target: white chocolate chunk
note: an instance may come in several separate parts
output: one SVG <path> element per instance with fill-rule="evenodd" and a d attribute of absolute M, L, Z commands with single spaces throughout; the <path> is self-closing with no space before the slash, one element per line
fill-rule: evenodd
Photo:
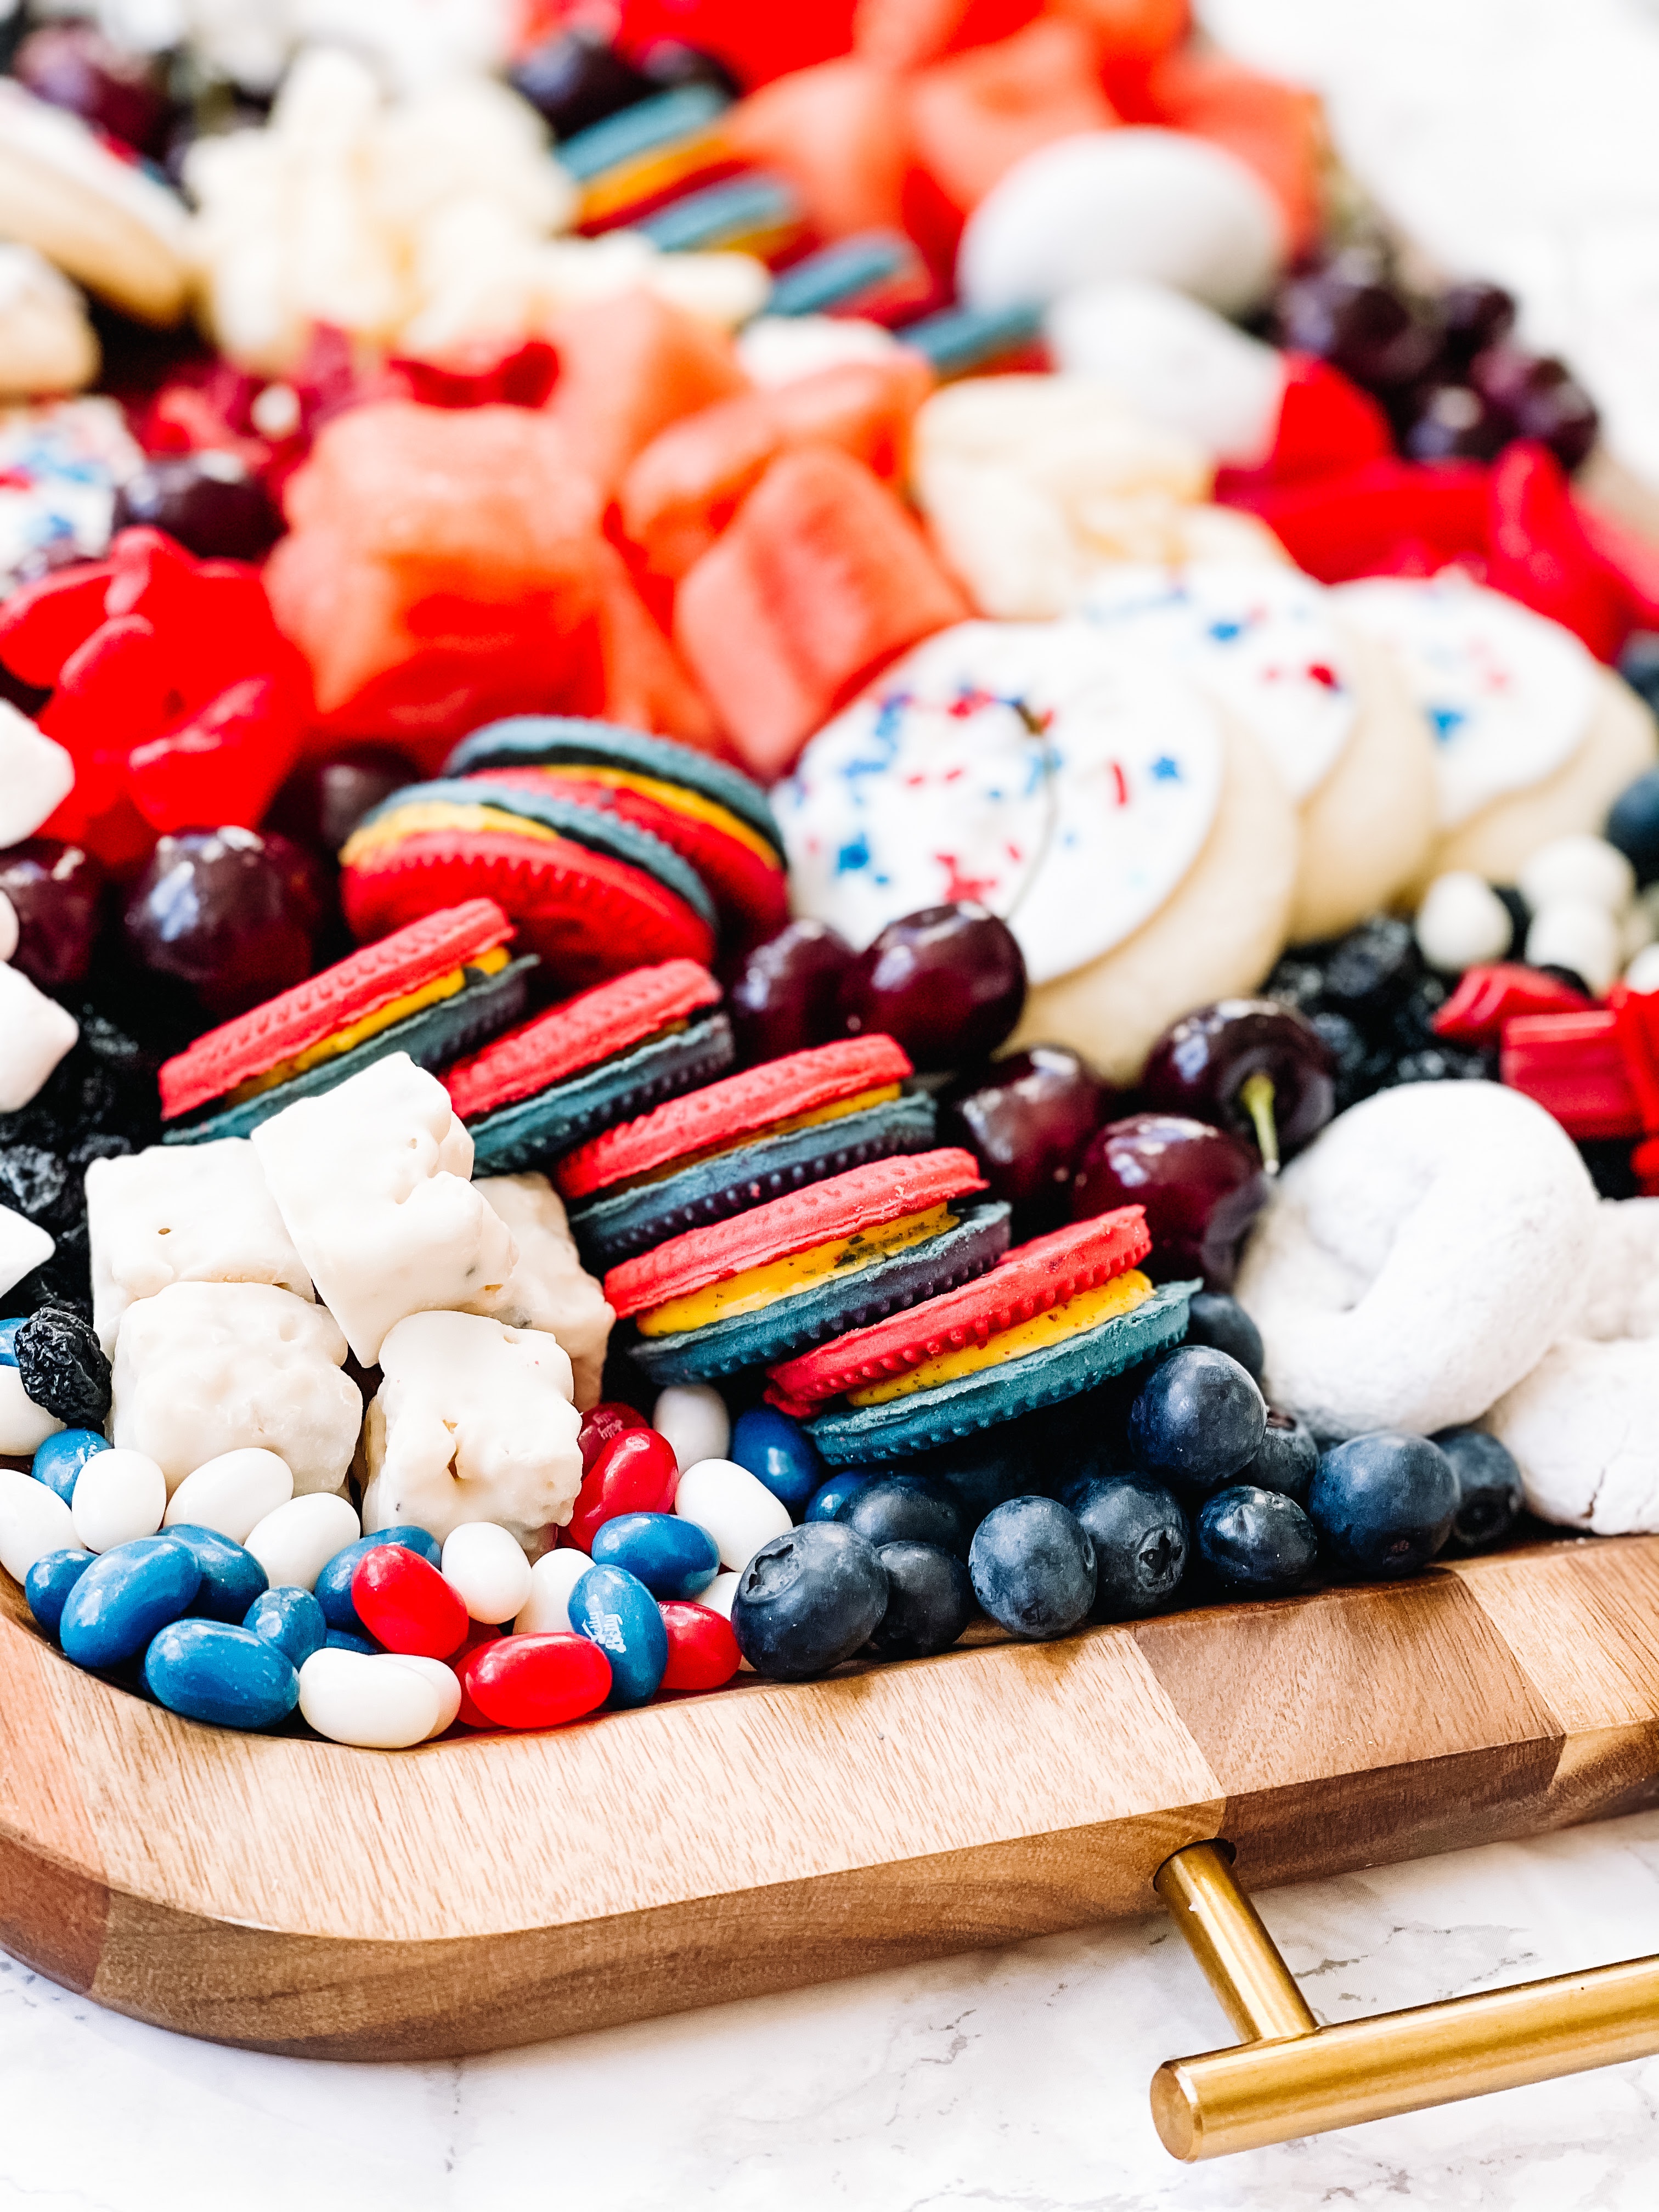
<path fill-rule="evenodd" d="M 78 1024 L 66 1010 L 40 992 L 19 968 L 0 964 L 0 1113 L 15 1112 L 33 1099 L 79 1036 Z"/>
<path fill-rule="evenodd" d="M 10 1290 L 27 1275 L 52 1258 L 55 1245 L 50 1234 L 10 1207 L 0 1206 L 0 1295 Z"/>
<path fill-rule="evenodd" d="M 379 1360 L 383 1339 L 395 1323 L 416 1311 L 494 1302 L 509 1284 L 518 1255 L 506 1224 L 470 1180 L 474 1145 L 440 1082 L 399 1053 L 383 1059 L 319 1097 L 301 1100 L 259 1126 L 251 1139 L 275 1203 L 320 1297 L 341 1326 L 355 1355 L 366 1366 Z"/>
<path fill-rule="evenodd" d="M 7 847 L 33 836 L 73 789 L 75 776 L 72 757 L 64 747 L 45 735 L 12 703 L 0 700 L 0 847 Z"/>
<path fill-rule="evenodd" d="M 513 1328 L 539 1330 L 554 1335 L 572 1362 L 575 1406 L 585 1412 L 599 1401 L 606 1350 L 615 1316 L 599 1281 L 583 1268 L 562 1201 L 544 1174 L 480 1177 L 473 1186 L 511 1231 L 518 1255 L 510 1277 L 494 1298 L 470 1301 L 463 1310 L 484 1314 Z"/>
<path fill-rule="evenodd" d="M 170 1494 L 204 1462 L 247 1446 L 276 1452 L 292 1473 L 295 1492 L 338 1492 L 349 1467 L 361 1425 L 362 1401 L 356 1387 L 342 1370 L 347 1343 L 331 1314 L 287 1291 L 262 1284 L 176 1283 L 128 1309 L 118 1335 L 113 1366 L 112 1442 L 145 1453 L 162 1466 Z"/>

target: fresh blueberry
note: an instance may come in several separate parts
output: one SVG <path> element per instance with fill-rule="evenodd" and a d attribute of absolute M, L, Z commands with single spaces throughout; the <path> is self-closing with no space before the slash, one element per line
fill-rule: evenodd
<path fill-rule="evenodd" d="M 750 1472 L 788 1508 L 793 1516 L 799 1518 L 824 1479 L 824 1469 L 813 1444 L 799 1423 L 771 1407 L 761 1404 L 741 1414 L 735 1425 L 731 1443 L 731 1459 Z"/>
<path fill-rule="evenodd" d="M 983 1610 L 1012 1635 L 1036 1641 L 1064 1636 L 1083 1623 L 1094 1601 L 1097 1581 L 1093 1541 L 1075 1516 L 1052 1498 L 1030 1495 L 1012 1499 L 992 1510 L 975 1534 L 968 1561 L 975 1594 Z"/>
<path fill-rule="evenodd" d="M 297 1586 L 285 1585 L 263 1592 L 252 1603 L 240 1625 L 281 1649 L 296 1668 L 329 1640 L 326 1619 L 313 1593 Z"/>
<path fill-rule="evenodd" d="M 884 1468 L 846 1469 L 832 1474 L 811 1497 L 803 1519 L 808 1522 L 835 1521 L 844 1506 L 864 1490 L 887 1479 L 890 1470 Z"/>
<path fill-rule="evenodd" d="M 860 1491 L 845 1504 L 836 1518 L 878 1548 L 887 1543 L 907 1542 L 933 1545 L 961 1556 L 966 1555 L 969 1539 L 960 1509 L 943 1485 L 925 1475 L 894 1474 Z"/>
<path fill-rule="evenodd" d="M 1127 1425 L 1128 1445 L 1137 1466 L 1170 1485 L 1183 1499 L 1194 1502 L 1230 1480 L 1255 1456 L 1264 1434 L 1267 1408 L 1259 1387 L 1237 1359 L 1211 1346 L 1199 1345 L 1179 1347 L 1154 1367 L 1130 1408 Z"/>
<path fill-rule="evenodd" d="M 1236 1298 L 1224 1292 L 1204 1290 L 1194 1294 L 1190 1301 L 1188 1342 L 1209 1346 L 1225 1353 L 1245 1370 L 1259 1385 L 1265 1361 L 1264 1346 L 1257 1327 Z"/>
<path fill-rule="evenodd" d="M 730 1617 L 740 1651 L 757 1673 L 780 1680 L 805 1680 L 827 1672 L 865 1644 L 880 1623 L 888 1602 L 887 1575 L 875 1548 L 844 1522 L 811 1522 L 763 1545 L 742 1572 Z"/>
<path fill-rule="evenodd" d="M 957 1642 L 975 1609 L 971 1580 L 963 1561 L 952 1553 L 927 1543 L 896 1541 L 878 1547 L 878 1557 L 888 1577 L 889 1591 L 886 1609 L 869 1640 L 872 1654 L 884 1659 L 922 1657 L 943 1651 Z"/>
<path fill-rule="evenodd" d="M 24 1583 L 25 1596 L 36 1621 L 47 1633 L 55 1635 L 69 1595 L 94 1562 L 94 1554 L 72 1547 L 46 1553 L 28 1567 Z"/>
<path fill-rule="evenodd" d="M 1103 1478 L 1086 1477 L 1066 1486 L 1060 1501 L 1075 1516 L 1093 1544 L 1097 1565 L 1097 1592 L 1091 1618 L 1101 1620 L 1130 1620 L 1152 1613 L 1170 1602 L 1182 1581 L 1188 1558 L 1189 1535 L 1186 1515 L 1172 1493 L 1164 1486 L 1143 1475 L 1129 1474 Z"/>
<path fill-rule="evenodd" d="M 1474 1427 L 1458 1426 L 1438 1431 L 1432 1439 L 1450 1462 L 1458 1484 L 1459 1502 L 1453 1518 L 1451 1544 L 1458 1551 L 1473 1551 L 1490 1547 L 1506 1535 L 1524 1506 L 1522 1486 L 1519 1466 L 1507 1448 L 1494 1436 Z"/>
<path fill-rule="evenodd" d="M 962 1516 L 967 1539 L 994 1507 L 1030 1490 L 1033 1453 L 1045 1447 L 1048 1432 L 1029 1418 L 1002 1424 L 986 1434 L 942 1448 L 927 1456 L 924 1471 L 953 1499 Z"/>
<path fill-rule="evenodd" d="M 1416 1572 L 1439 1552 L 1448 1539 L 1460 1498 L 1458 1478 L 1447 1455 L 1426 1438 L 1386 1431 L 1358 1436 L 1322 1455 L 1309 1497 L 1308 1513 L 1328 1559 L 1371 1579 Z"/>
<path fill-rule="evenodd" d="M 1509 884 L 1494 884 L 1491 886 L 1495 896 L 1510 914 L 1512 927 L 1511 943 L 1505 957 L 1519 961 L 1532 919 L 1532 909 L 1517 888 Z"/>
<path fill-rule="evenodd" d="M 1199 1556 L 1212 1579 L 1229 1593 L 1249 1597 L 1285 1595 L 1302 1587 L 1316 1565 L 1318 1547 L 1315 1528 L 1302 1507 L 1291 1497 L 1250 1484 L 1236 1484 L 1219 1491 L 1207 1500 L 1197 1516 L 1194 1534 Z"/>
<path fill-rule="evenodd" d="M 1237 1473 L 1239 1481 L 1290 1497 L 1304 1509 L 1318 1462 L 1319 1449 L 1310 1432 L 1293 1414 L 1269 1407 L 1262 1438 L 1255 1455 Z"/>

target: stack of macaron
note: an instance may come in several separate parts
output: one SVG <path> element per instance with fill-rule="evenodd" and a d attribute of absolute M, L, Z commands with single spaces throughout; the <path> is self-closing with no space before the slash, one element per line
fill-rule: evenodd
<path fill-rule="evenodd" d="M 575 718 L 524 715 L 493 723 L 462 740 L 437 779 L 403 787 L 363 817 L 342 851 L 342 900 L 348 921 L 360 938 L 379 937 L 438 902 L 483 896 L 495 899 L 562 984 L 577 988 L 641 965 L 684 957 L 707 963 L 719 944 L 738 949 L 780 927 L 787 913 L 782 840 L 763 793 L 741 772 L 681 744 L 611 725 Z"/>

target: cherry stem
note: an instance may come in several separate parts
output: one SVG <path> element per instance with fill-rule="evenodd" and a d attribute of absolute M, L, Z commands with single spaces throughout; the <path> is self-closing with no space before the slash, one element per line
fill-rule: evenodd
<path fill-rule="evenodd" d="M 1247 1078 L 1238 1094 L 1251 1119 L 1266 1172 L 1272 1177 L 1279 1171 L 1280 1158 L 1274 1113 L 1275 1088 L 1272 1077 L 1260 1069 Z"/>

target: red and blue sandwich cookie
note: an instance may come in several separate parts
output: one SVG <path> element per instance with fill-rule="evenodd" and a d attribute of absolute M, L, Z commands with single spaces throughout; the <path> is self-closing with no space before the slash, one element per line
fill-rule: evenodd
<path fill-rule="evenodd" d="M 833 1466 L 875 1463 L 924 1452 L 1078 1395 L 1183 1339 L 1194 1281 L 1154 1285 L 1138 1267 L 1152 1249 L 1142 1207 L 1131 1206 L 1063 1229 L 1015 1249 L 967 1286 L 819 1346 L 772 1368 L 767 1397 L 787 1412 L 807 1419 L 807 1432 L 825 1462 Z"/>
<path fill-rule="evenodd" d="M 191 1143 L 244 1135 L 296 1100 L 326 1091 L 387 1054 L 405 1052 L 422 1067 L 434 1070 L 466 1054 L 522 1018 L 536 958 L 511 957 L 513 924 L 494 902 L 482 898 L 434 912 L 197 1039 L 159 1070 L 165 1143 Z"/>
<path fill-rule="evenodd" d="M 476 1174 L 511 1173 L 556 1158 L 599 1130 L 725 1073 L 735 1055 L 732 1035 L 714 976 L 695 962 L 681 959 L 637 969 L 546 1011 L 443 1073 L 452 1104 L 474 1138 Z"/>
<path fill-rule="evenodd" d="M 607 1273 L 605 1292 L 620 1319 L 634 1322 L 628 1348 L 637 1364 L 658 1384 L 707 1381 L 760 1367 L 939 1294 L 982 1273 L 1007 1249 L 1009 1208 L 1003 1202 L 972 1202 L 986 1187 L 971 1153 L 946 1148 L 870 1164 L 795 1191 L 713 1225 L 690 1231 Z"/>
<path fill-rule="evenodd" d="M 681 1235 L 877 1159 L 924 1151 L 935 1143 L 936 1108 L 927 1093 L 903 1088 L 913 1065 L 894 1040 L 877 1034 L 814 1048 L 731 1075 L 594 1138 L 562 1161 L 555 1180 L 569 1205 L 569 1224 L 586 1266 L 599 1272 Z"/>
<path fill-rule="evenodd" d="M 465 738 L 447 758 L 443 775 L 510 788 L 550 791 L 568 800 L 609 812 L 668 844 L 696 871 L 714 902 L 724 941 L 742 948 L 773 934 L 787 920 L 787 884 L 781 833 L 762 788 L 738 769 L 684 745 L 623 726 L 580 718 L 524 715 L 497 720 Z"/>

